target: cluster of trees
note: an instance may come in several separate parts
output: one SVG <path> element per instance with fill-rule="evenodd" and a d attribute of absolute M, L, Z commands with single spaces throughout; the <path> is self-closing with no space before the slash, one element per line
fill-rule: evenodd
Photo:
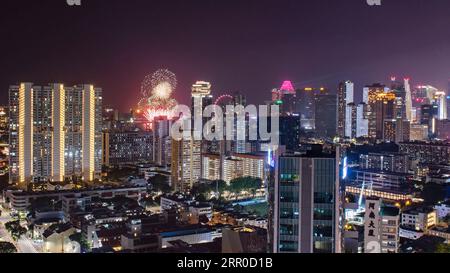
<path fill-rule="evenodd" d="M 425 201 L 425 203 L 433 205 L 441 201 L 444 201 L 446 197 L 446 189 L 445 185 L 442 185 L 434 183 L 426 183 L 421 194 L 422 197 Z"/>
<path fill-rule="evenodd" d="M 168 178 L 165 176 L 158 174 L 153 177 L 149 179 L 150 184 L 153 191 L 165 193 L 170 193 L 172 189 L 171 188 L 168 182 Z"/>
<path fill-rule="evenodd" d="M 231 182 L 228 190 L 233 193 L 238 194 L 243 191 L 247 191 L 253 193 L 251 194 L 255 195 L 257 190 L 261 189 L 262 185 L 262 183 L 261 179 L 257 178 L 249 177 L 242 177 L 232 180 Z"/>
<path fill-rule="evenodd" d="M 108 173 L 107 174 L 106 180 L 108 181 L 115 182 L 123 181 L 125 179 L 131 176 L 137 176 L 138 174 L 137 170 L 134 168 L 130 168 L 126 167 L 122 168 L 108 168 L 104 167 L 103 170 Z"/>
<path fill-rule="evenodd" d="M 6 230 L 10 233 L 13 239 L 17 241 L 22 235 L 26 234 L 27 230 L 27 229 L 21 226 L 19 220 L 15 221 L 7 222 L 5 225 Z"/>
<path fill-rule="evenodd" d="M 16 247 L 12 243 L 8 242 L 0 242 L 0 253 L 4 254 L 7 253 L 16 253 L 17 251 Z"/>
<path fill-rule="evenodd" d="M 84 236 L 82 236 L 82 233 L 76 233 L 68 237 L 70 238 L 70 239 L 79 243 L 81 248 L 82 253 L 87 252 L 91 249 L 91 245 L 90 244 Z"/>
<path fill-rule="evenodd" d="M 257 190 L 261 189 L 262 185 L 262 180 L 258 178 L 250 177 L 243 177 L 232 180 L 229 185 L 223 180 L 218 180 L 207 183 L 198 183 L 194 185 L 190 192 L 194 196 L 196 197 L 198 201 L 206 201 L 210 196 L 210 192 L 216 192 L 219 194 L 218 198 L 220 199 L 225 192 L 233 193 L 237 195 L 243 191 L 247 191 L 255 195 Z M 163 175 L 158 174 L 153 177 L 149 179 L 150 186 L 152 192 L 170 193 L 172 190 L 168 182 L 168 178 Z"/>
<path fill-rule="evenodd" d="M 445 243 L 442 243 L 437 246 L 436 253 L 448 253 L 446 254 L 450 253 L 450 245 Z"/>
<path fill-rule="evenodd" d="M 208 183 L 200 183 L 195 185 L 191 190 L 191 194 L 201 199 L 207 199 L 208 195 L 212 192 L 219 192 L 219 198 L 226 192 L 230 192 L 236 194 L 236 197 L 243 191 L 251 192 L 254 196 L 256 194 L 257 190 L 261 189 L 262 185 L 261 179 L 252 177 L 243 177 L 232 180 L 229 185 L 225 181 L 219 180 Z"/>

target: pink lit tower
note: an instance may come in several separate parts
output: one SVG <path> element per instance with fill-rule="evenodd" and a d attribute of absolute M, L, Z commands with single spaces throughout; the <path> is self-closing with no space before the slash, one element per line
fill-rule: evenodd
<path fill-rule="evenodd" d="M 292 115 L 294 114 L 295 106 L 295 102 L 296 94 L 295 89 L 291 81 L 287 80 L 285 81 L 284 81 L 279 89 L 274 89 L 272 92 L 272 102 L 280 106 L 280 108 L 282 115 Z"/>

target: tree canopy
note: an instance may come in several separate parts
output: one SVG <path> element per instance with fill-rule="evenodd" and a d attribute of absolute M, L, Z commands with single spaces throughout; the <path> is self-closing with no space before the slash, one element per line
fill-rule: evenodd
<path fill-rule="evenodd" d="M 16 253 L 17 251 L 16 247 L 12 243 L 8 242 L 0 242 L 0 253 L 4 254 L 7 253 Z"/>
<path fill-rule="evenodd" d="M 165 193 L 170 193 L 172 189 L 171 188 L 167 177 L 159 174 L 158 174 L 148 180 L 151 185 L 153 191 L 159 191 Z"/>

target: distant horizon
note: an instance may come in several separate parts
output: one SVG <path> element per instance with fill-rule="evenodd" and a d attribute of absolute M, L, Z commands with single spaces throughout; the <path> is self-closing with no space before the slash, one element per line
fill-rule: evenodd
<path fill-rule="evenodd" d="M 336 94 L 339 84 L 346 81 L 350 81 L 354 83 L 354 80 L 347 79 L 336 83 L 336 87 L 331 87 L 323 85 L 310 85 L 304 84 L 299 87 L 298 83 L 288 80 L 282 81 L 278 87 L 267 88 L 266 96 L 263 102 L 271 100 L 270 95 L 270 91 L 275 88 L 279 89 L 285 81 L 290 81 L 292 84 L 295 91 L 297 91 L 306 88 L 315 88 L 313 89 L 325 88 L 333 94 Z M 72 83 L 68 84 L 64 82 L 59 81 L 55 82 L 48 82 L 44 83 L 40 82 L 22 81 L 21 82 L 17 82 L 8 86 L 17 85 L 21 83 L 32 83 L 37 86 L 46 86 L 53 83 L 63 84 L 65 86 L 71 86 L 88 84 L 89 85 L 93 85 L 98 88 L 102 88 L 103 94 L 105 94 L 105 89 L 97 84 L 84 82 L 85 83 Z M 389 87 L 389 82 L 374 82 L 370 83 L 364 84 L 358 88 L 355 83 L 355 99 L 357 103 L 362 102 L 363 89 L 368 86 L 379 84 Z M 104 103 L 103 106 L 107 106 L 117 110 L 121 113 L 127 113 L 138 108 L 138 99 L 135 105 L 129 108 L 125 108 L 109 103 Z M 445 92 L 449 97 L 450 93 L 450 78 L 449 81 L 449 85 L 447 89 L 442 89 L 431 84 L 423 83 L 414 83 L 413 79 L 410 79 L 411 87 L 412 90 L 417 87 L 423 85 L 429 85 L 438 89 Z M 253 103 L 252 98 L 249 98 L 245 93 L 237 91 L 228 93 L 218 93 L 214 91 L 214 83 L 210 83 L 212 84 L 212 90 L 211 94 L 216 98 L 222 95 L 227 94 L 232 95 L 236 93 L 246 96 L 247 102 Z M 178 100 L 178 98 L 174 94 L 174 97 L 179 104 L 191 104 L 190 99 L 183 101 Z M 0 104 L 2 105 L 7 106 L 7 102 Z M 176 89 L 174 93 L 177 94 L 178 89 Z M 401 77 L 401 81 L 403 81 L 403 77 Z M 189 96 L 191 91 L 189 88 Z M 391 74 L 388 80 L 390 81 Z M 104 99 L 107 99 L 104 95 Z M 397 78 L 397 83 L 399 80 Z M 191 83 L 194 84 L 195 82 Z"/>

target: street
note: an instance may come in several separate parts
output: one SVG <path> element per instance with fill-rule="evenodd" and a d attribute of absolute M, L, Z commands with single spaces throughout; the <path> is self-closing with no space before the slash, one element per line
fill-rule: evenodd
<path fill-rule="evenodd" d="M 39 253 L 38 249 L 31 239 L 27 238 L 25 237 L 27 236 L 22 236 L 17 242 L 13 240 L 13 239 L 10 234 L 5 228 L 5 223 L 15 220 L 10 216 L 10 211 L 3 208 L 1 208 L 2 212 L 2 214 L 0 217 L 0 239 L 4 241 L 13 243 L 16 247 L 18 251 L 18 253 Z"/>

